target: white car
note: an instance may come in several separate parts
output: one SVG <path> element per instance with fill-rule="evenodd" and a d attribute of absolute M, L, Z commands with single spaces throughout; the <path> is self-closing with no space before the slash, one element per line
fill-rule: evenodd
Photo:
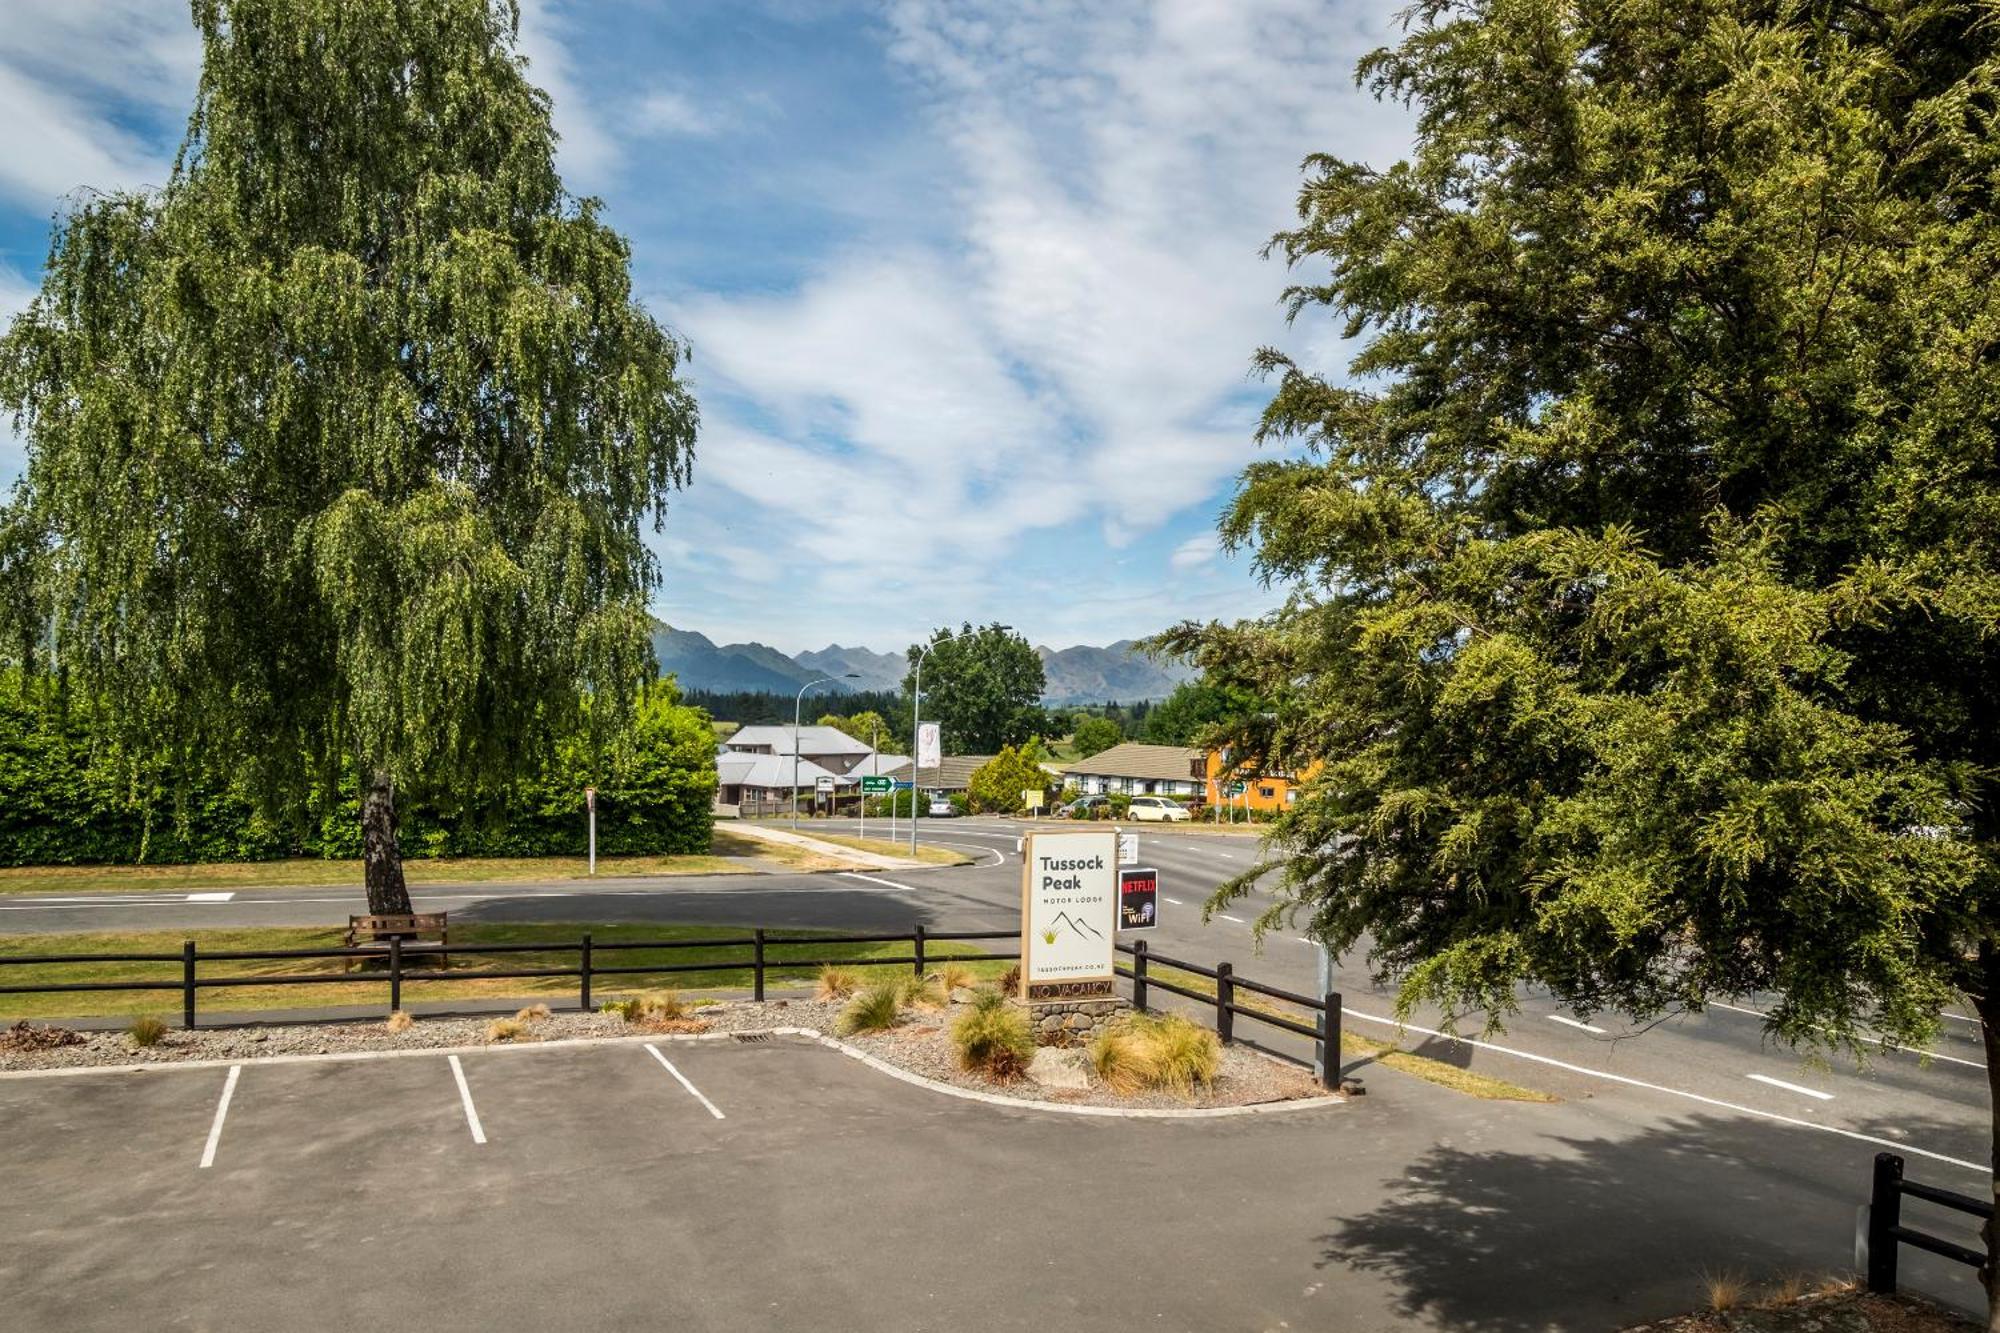
<path fill-rule="evenodd" d="M 1182 804 L 1164 797 L 1154 796 L 1134 796 L 1130 802 L 1130 815 L 1133 820 L 1143 822 L 1178 822 L 1191 820 L 1192 816 Z"/>

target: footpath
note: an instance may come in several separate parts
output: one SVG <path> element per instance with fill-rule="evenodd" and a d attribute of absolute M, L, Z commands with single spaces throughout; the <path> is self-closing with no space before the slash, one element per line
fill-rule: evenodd
<path fill-rule="evenodd" d="M 925 862 L 907 858 L 888 856 L 830 842 L 788 830 L 768 827 L 748 821 L 737 821 L 729 825 L 730 830 L 748 837 L 774 844 L 791 846 L 817 854 L 845 860 L 865 868 L 889 870 L 932 868 Z"/>

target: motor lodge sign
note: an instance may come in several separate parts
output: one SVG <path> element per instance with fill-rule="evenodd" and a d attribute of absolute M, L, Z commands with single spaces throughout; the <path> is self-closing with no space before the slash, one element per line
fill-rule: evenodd
<path fill-rule="evenodd" d="M 1023 857 L 1022 968 L 1023 997 L 1032 1001 L 1110 996 L 1114 979 L 1113 946 L 1118 906 L 1117 844 L 1115 832 L 1033 833 L 1027 836 Z"/>

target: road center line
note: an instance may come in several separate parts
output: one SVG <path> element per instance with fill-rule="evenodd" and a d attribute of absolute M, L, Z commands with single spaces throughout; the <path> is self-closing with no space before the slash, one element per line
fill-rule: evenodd
<path fill-rule="evenodd" d="M 1244 924 L 1243 919 L 1232 915 L 1218 913 L 1219 919 L 1238 924 Z"/>
<path fill-rule="evenodd" d="M 660 1064 L 694 1097 L 708 1110 L 715 1119 L 721 1120 L 726 1118 L 723 1113 L 682 1074 L 660 1051 L 653 1043 L 646 1043 L 645 1047 Z"/>
<path fill-rule="evenodd" d="M 1987 1067 L 1983 1062 L 1908 1046 L 1893 1042 L 1881 1041 L 1884 1047 L 1891 1050 L 1983 1070 Z M 1736 1013 L 1763 1018 L 1769 1017 L 1763 1011 L 1711 999 L 1705 1007 L 1717 1008 Z"/>
<path fill-rule="evenodd" d="M 225 1119 L 240 1075 L 241 1065 L 230 1065 L 225 1083 L 199 1163 L 199 1169 L 208 1169 L 213 1165 Z"/>
<path fill-rule="evenodd" d="M 915 891 L 913 886 L 896 882 L 857 872 L 837 872 L 846 877 L 885 886 L 889 888 L 904 891 Z"/>
<path fill-rule="evenodd" d="M 1551 1021 L 1594 1034 L 1603 1035 L 1606 1029 L 1560 1014 L 1551 1014 L 1547 1016 Z"/>
<path fill-rule="evenodd" d="M 1821 1100 L 1832 1100 L 1834 1095 L 1826 1092 L 1783 1081 L 1760 1073 L 1749 1073 L 1745 1077 L 1777 1088 Z"/>
<path fill-rule="evenodd" d="M 1453 1041 L 1589 1077 L 1646 1090 L 1782 1124 L 1835 1135 L 1907 1155 L 1914 1155 L 1981 1173 L 1990 1173 L 1990 1165 L 1959 1159 L 1932 1150 L 1838 1126 L 1806 1120 L 1573 1063 L 1525 1051 L 1410 1024 L 1343 1006 L 1342 1015 L 1396 1029 Z"/>
<path fill-rule="evenodd" d="M 1182 900 L 1169 896 L 1164 899 L 1169 904 L 1177 906 L 1184 905 Z"/>
<path fill-rule="evenodd" d="M 234 891 L 214 891 L 212 892 L 191 892 L 186 895 L 186 901 L 193 903 L 199 902 L 208 903 L 227 903 L 235 897 Z"/>
<path fill-rule="evenodd" d="M 481 1123 L 472 1099 L 459 1057 L 455 1054 L 448 1057 L 472 1137 L 476 1144 L 483 1144 L 487 1142 Z"/>

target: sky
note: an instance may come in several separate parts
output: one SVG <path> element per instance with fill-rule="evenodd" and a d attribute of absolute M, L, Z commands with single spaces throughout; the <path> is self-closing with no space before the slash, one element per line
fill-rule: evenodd
<path fill-rule="evenodd" d="M 523 0 L 520 45 L 532 79 L 552 95 L 565 186 L 596 198 L 632 246 L 636 292 L 691 348 L 688 375 L 703 413 L 693 478 L 652 540 L 664 566 L 654 613 L 720 641 L 755 639 L 791 652 L 837 643 L 893 650 L 939 625 L 999 621 L 1054 647 L 1143 636 L 1184 618 L 1235 620 L 1276 604 L 1243 555 L 1218 551 L 1214 524 L 1257 449 L 1251 434 L 1270 387 L 1250 375 L 1252 352 L 1267 344 L 1336 376 L 1350 353 L 1323 312 L 1287 325 L 1279 297 L 1291 275 L 1261 247 L 1293 219 L 1302 158 L 1318 150 L 1385 166 L 1407 151 L 1409 116 L 1354 87 L 1355 61 L 1395 36 L 1388 0 L 870 0 Z M 175 0 L 7 0 L 8 38 L 0 47 L 0 318 L 24 307 L 38 282 L 53 217 L 75 191 L 163 184 L 193 101 L 201 57 L 186 5 Z M 0 422 L 0 486 L 19 472 L 27 447 Z"/>

